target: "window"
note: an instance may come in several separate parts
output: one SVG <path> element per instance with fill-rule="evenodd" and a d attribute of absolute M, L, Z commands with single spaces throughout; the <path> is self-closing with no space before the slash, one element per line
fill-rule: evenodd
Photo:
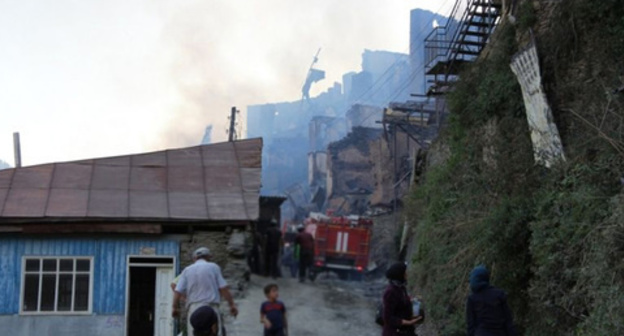
<path fill-rule="evenodd" d="M 24 262 L 24 269 L 22 283 L 22 313 L 89 313 L 91 304 L 91 282 L 93 277 L 92 264 L 92 258 L 84 257 L 77 258 L 67 257 L 25 257 Z"/>

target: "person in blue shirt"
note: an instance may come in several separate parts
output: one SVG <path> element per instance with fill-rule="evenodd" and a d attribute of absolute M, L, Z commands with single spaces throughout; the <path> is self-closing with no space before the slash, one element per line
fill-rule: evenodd
<path fill-rule="evenodd" d="M 261 304 L 260 313 L 260 321 L 264 326 L 264 336 L 287 336 L 287 323 L 286 310 L 285 306 L 282 302 L 277 300 L 279 296 L 278 286 L 275 284 L 270 284 L 264 287 L 264 293 L 268 300 Z"/>
<path fill-rule="evenodd" d="M 513 324 L 512 314 L 507 302 L 507 294 L 502 290 L 491 285 L 489 281 L 490 277 L 489 271 L 482 265 L 474 268 L 470 274 L 470 285 L 471 293 L 467 299 L 466 308 L 467 336 L 516 336 L 517 333 Z"/>

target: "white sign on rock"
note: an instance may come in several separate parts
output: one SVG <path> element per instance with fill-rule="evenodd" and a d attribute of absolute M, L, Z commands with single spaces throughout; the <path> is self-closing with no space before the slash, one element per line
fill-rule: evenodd
<path fill-rule="evenodd" d="M 524 50 L 514 55 L 511 64 L 511 68 L 520 83 L 526 110 L 527 119 L 532 138 L 535 162 L 550 167 L 558 161 L 565 160 L 563 148 L 557 127 L 553 119 L 552 112 L 543 89 L 541 78 L 538 55 L 535 43 L 531 42 L 529 46 Z"/>

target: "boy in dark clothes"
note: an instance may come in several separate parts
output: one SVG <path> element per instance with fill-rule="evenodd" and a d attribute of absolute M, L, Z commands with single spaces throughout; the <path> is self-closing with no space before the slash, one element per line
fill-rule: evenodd
<path fill-rule="evenodd" d="M 285 306 L 282 302 L 277 300 L 279 296 L 278 286 L 275 284 L 270 284 L 264 287 L 264 292 L 268 300 L 261 305 L 260 312 L 260 321 L 264 326 L 264 336 L 287 336 L 287 323 L 286 310 Z"/>

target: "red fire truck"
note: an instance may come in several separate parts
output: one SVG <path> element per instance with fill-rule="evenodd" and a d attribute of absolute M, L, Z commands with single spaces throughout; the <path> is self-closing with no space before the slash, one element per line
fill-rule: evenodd
<path fill-rule="evenodd" d="M 318 213 L 311 213 L 305 222 L 306 228 L 315 238 L 315 249 L 314 262 L 311 272 L 311 278 L 324 271 L 333 271 L 342 279 L 361 280 L 363 273 L 367 270 L 369 259 L 369 247 L 373 222 L 368 218 L 357 216 L 328 216 Z"/>

